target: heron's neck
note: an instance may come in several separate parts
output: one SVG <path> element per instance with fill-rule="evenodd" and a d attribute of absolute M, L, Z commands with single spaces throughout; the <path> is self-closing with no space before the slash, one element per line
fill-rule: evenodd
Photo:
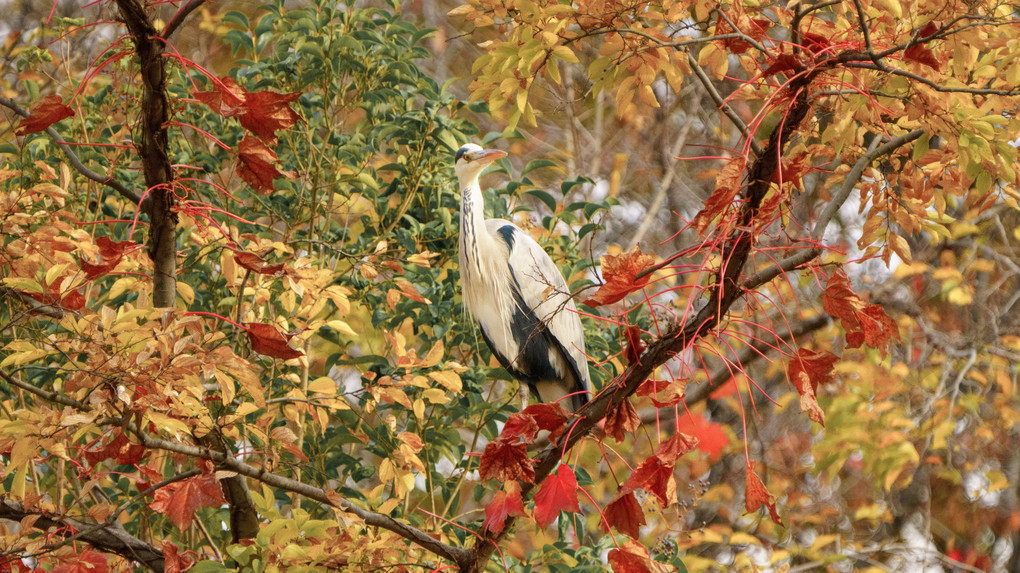
<path fill-rule="evenodd" d="M 461 213 L 460 222 L 460 247 L 462 267 L 465 263 L 470 271 L 479 271 L 484 262 L 480 260 L 481 254 L 492 252 L 489 248 L 490 236 L 485 232 L 484 213 L 484 202 L 479 184 L 476 178 L 462 189 Z"/>

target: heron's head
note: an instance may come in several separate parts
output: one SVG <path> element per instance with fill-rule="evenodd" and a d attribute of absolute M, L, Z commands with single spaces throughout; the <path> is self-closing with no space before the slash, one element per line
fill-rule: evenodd
<path fill-rule="evenodd" d="M 487 166 L 496 160 L 507 155 L 503 150 L 485 149 L 475 144 L 469 143 L 462 146 L 457 152 L 455 158 L 455 171 L 460 182 L 462 189 L 466 188 L 481 172 Z"/>

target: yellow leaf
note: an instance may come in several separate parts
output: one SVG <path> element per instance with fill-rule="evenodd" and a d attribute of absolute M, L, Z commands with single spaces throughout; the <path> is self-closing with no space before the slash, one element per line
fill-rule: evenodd
<path fill-rule="evenodd" d="M 450 371 L 434 371 L 428 373 L 428 376 L 437 382 L 451 392 L 458 393 L 462 391 L 462 381 L 457 373 Z"/>
<path fill-rule="evenodd" d="M 413 411 L 416 419 L 420 420 L 424 418 L 424 411 L 425 405 L 424 401 L 420 398 L 416 398 L 413 403 Z"/>
<path fill-rule="evenodd" d="M 957 286 L 949 291 L 947 298 L 951 304 L 959 306 L 966 306 L 972 304 L 973 300 L 971 289 L 964 286 Z"/>
<path fill-rule="evenodd" d="M 177 294 L 189 305 L 194 304 L 195 294 L 193 288 L 183 281 L 176 281 Z"/>
<path fill-rule="evenodd" d="M 357 333 L 344 321 L 338 320 L 327 321 L 326 326 L 340 333 L 353 338 L 357 337 Z"/>
<path fill-rule="evenodd" d="M 316 394 L 335 395 L 337 388 L 336 382 L 332 379 L 326 376 L 317 378 L 309 383 L 307 388 L 309 393 Z"/>
<path fill-rule="evenodd" d="M 438 404 L 442 405 L 450 402 L 450 398 L 448 394 L 442 390 L 437 388 L 430 388 L 422 392 L 422 398 L 433 404 Z"/>

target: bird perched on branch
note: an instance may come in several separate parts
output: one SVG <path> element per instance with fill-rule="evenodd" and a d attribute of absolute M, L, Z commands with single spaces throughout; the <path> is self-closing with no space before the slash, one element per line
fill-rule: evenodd
<path fill-rule="evenodd" d="M 464 305 L 479 326 L 485 341 L 502 366 L 516 379 L 538 394 L 539 399 L 545 402 L 557 401 L 569 395 L 561 404 L 569 410 L 575 410 L 589 400 L 591 387 L 582 326 L 564 279 L 550 257 L 530 235 L 509 221 L 498 219 L 485 220 L 483 216 L 484 203 L 478 179 L 483 169 L 494 161 L 508 154 L 498 150 L 486 150 L 474 144 L 466 144 L 456 153 L 455 168 L 462 192 L 459 246 L 460 275 Z"/>

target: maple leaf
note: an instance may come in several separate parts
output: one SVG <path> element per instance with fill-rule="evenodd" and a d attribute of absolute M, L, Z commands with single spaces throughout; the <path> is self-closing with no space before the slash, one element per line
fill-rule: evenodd
<path fill-rule="evenodd" d="M 85 550 L 74 556 L 70 563 L 66 563 L 53 568 L 49 573 L 107 573 L 109 570 L 108 558 L 103 554 L 89 550 Z"/>
<path fill-rule="evenodd" d="M 656 456 L 665 464 L 673 465 L 679 457 L 687 453 L 695 448 L 699 442 L 698 438 L 679 432 L 665 441 L 660 443 L 656 449 Z"/>
<path fill-rule="evenodd" d="M 75 115 L 75 111 L 62 103 L 62 99 L 56 93 L 47 96 L 31 108 L 29 116 L 22 119 L 16 131 L 16 135 L 22 136 L 43 131 L 52 124 Z"/>
<path fill-rule="evenodd" d="M 275 165 L 278 159 L 277 155 L 259 139 L 247 135 L 238 145 L 238 155 L 240 162 L 238 169 L 238 175 L 255 190 L 262 194 L 268 194 L 275 190 L 273 183 L 275 179 L 282 177 L 292 178 L 296 177 L 296 173 L 279 171 Z"/>
<path fill-rule="evenodd" d="M 666 464 L 657 456 L 651 456 L 635 468 L 620 490 L 620 496 L 640 488 L 657 498 L 663 508 L 668 507 L 670 503 L 670 483 L 673 478 L 673 464 Z"/>
<path fill-rule="evenodd" d="M 237 263 L 244 268 L 252 272 L 262 274 L 274 275 L 283 271 L 285 267 L 284 263 L 270 265 L 264 259 L 253 253 L 230 247 L 228 247 L 234 254 L 234 258 Z"/>
<path fill-rule="evenodd" d="M 730 442 L 723 429 L 722 425 L 708 420 L 699 414 L 693 416 L 682 416 L 677 423 L 677 431 L 697 437 L 698 441 L 697 448 L 709 456 L 709 460 L 718 460 L 722 451 Z"/>
<path fill-rule="evenodd" d="M 217 113 L 224 117 L 233 117 L 240 113 L 245 102 L 246 92 L 233 78 L 218 78 L 219 82 L 213 82 L 213 90 L 206 92 L 192 91 L 193 97 L 210 107 Z"/>
<path fill-rule="evenodd" d="M 209 473 L 196 476 L 182 481 L 169 484 L 156 492 L 154 500 L 148 504 L 151 509 L 160 513 L 167 515 L 170 520 L 179 530 L 184 531 L 189 528 L 197 510 L 202 507 L 216 507 L 225 503 L 221 486 L 214 473 Z"/>
<path fill-rule="evenodd" d="M 746 158 L 741 155 L 728 161 L 716 178 L 716 188 L 705 201 L 702 210 L 696 215 L 691 224 L 699 234 L 703 234 L 713 220 L 724 214 L 731 205 L 742 187 L 744 172 L 746 165 Z"/>
<path fill-rule="evenodd" d="M 602 272 L 605 283 L 599 287 L 594 296 L 583 302 L 587 305 L 593 307 L 610 304 L 620 301 L 628 294 L 644 287 L 650 281 L 651 273 L 637 279 L 637 275 L 654 264 L 654 256 L 641 253 L 638 247 L 634 247 L 630 251 L 617 255 L 609 255 L 601 257 L 601 264 Z"/>
<path fill-rule="evenodd" d="M 510 516 L 520 517 L 526 515 L 519 485 L 517 481 L 510 481 L 505 484 L 504 490 L 497 491 L 490 503 L 485 506 L 485 519 L 483 523 L 483 528 L 488 530 L 495 534 L 499 534 L 503 530 L 506 519 Z"/>
<path fill-rule="evenodd" d="M 563 433 L 566 428 L 565 423 L 567 419 L 567 413 L 563 406 L 557 402 L 551 403 L 543 403 L 531 405 L 525 408 L 521 413 L 532 417 L 537 424 L 539 429 L 550 432 L 550 438 L 554 438 Z"/>
<path fill-rule="evenodd" d="M 284 93 L 265 91 L 248 92 L 231 78 L 220 78 L 211 91 L 205 92 L 193 91 L 191 95 L 224 117 L 237 117 L 243 127 L 268 144 L 274 146 L 277 142 L 276 131 L 294 126 L 300 118 L 288 105 L 300 97 L 300 92 Z"/>
<path fill-rule="evenodd" d="M 540 429 L 536 420 L 533 416 L 519 412 L 509 416 L 500 435 L 500 439 L 506 440 L 510 442 L 516 442 L 519 438 L 524 444 L 529 444 L 533 443 Z"/>
<path fill-rule="evenodd" d="M 819 385 L 830 383 L 834 377 L 834 365 L 840 358 L 828 351 L 815 352 L 801 347 L 790 360 L 787 371 L 789 379 L 794 385 L 800 396 L 801 410 L 807 412 L 810 419 L 824 426 L 823 413 L 817 402 L 816 393 Z"/>
<path fill-rule="evenodd" d="M 303 352 L 291 348 L 288 343 L 289 337 L 285 337 L 274 325 L 262 323 L 249 323 L 244 327 L 255 352 L 275 358 L 287 360 L 304 356 Z"/>
<path fill-rule="evenodd" d="M 191 552 L 180 553 L 178 548 L 175 544 L 165 538 L 162 542 L 162 551 L 165 563 L 164 573 L 181 573 L 185 571 L 195 564 L 196 558 L 192 555 L 187 554 Z"/>
<path fill-rule="evenodd" d="M 74 311 L 79 311 L 83 309 L 85 305 L 85 300 L 79 289 L 70 289 L 65 295 L 62 290 L 62 285 L 67 277 L 62 277 L 57 279 L 51 284 L 43 284 L 44 293 L 34 293 L 19 291 L 45 305 L 62 308 Z"/>
<path fill-rule="evenodd" d="M 673 406 L 679 403 L 683 398 L 685 394 L 686 380 L 679 380 L 672 382 L 665 380 L 646 380 L 637 389 L 636 394 L 648 397 L 657 408 L 661 408 Z M 665 392 L 664 399 L 660 399 L 657 395 L 661 392 Z"/>
<path fill-rule="evenodd" d="M 134 241 L 126 241 L 118 242 L 114 241 L 107 236 L 102 236 L 95 239 L 95 243 L 99 249 L 101 257 L 101 262 L 94 264 L 80 259 L 79 266 L 86 274 L 86 280 L 93 280 L 111 272 L 121 260 L 126 249 L 134 245 Z"/>
<path fill-rule="evenodd" d="M 544 528 L 551 524 L 558 516 L 560 511 L 574 512 L 575 513 L 580 511 L 577 495 L 578 486 L 574 472 L 566 465 L 560 465 L 555 474 L 550 474 L 540 487 L 534 498 L 535 503 L 534 516 L 536 521 L 540 527 Z"/>
<path fill-rule="evenodd" d="M 619 443 L 623 442 L 627 433 L 632 433 L 640 426 L 640 418 L 635 409 L 627 398 L 615 406 L 611 406 L 607 412 L 605 418 L 604 429 L 607 435 L 611 436 Z"/>
<path fill-rule="evenodd" d="M 635 325 L 628 325 L 624 331 L 627 343 L 624 352 L 627 364 L 632 365 L 638 363 L 641 355 L 644 351 L 645 345 L 641 338 L 641 329 Z"/>
<path fill-rule="evenodd" d="M 644 546 L 637 542 L 632 540 L 609 552 L 607 559 L 614 573 L 658 573 L 673 570 L 665 565 L 652 560 L 648 551 Z"/>
<path fill-rule="evenodd" d="M 748 512 L 752 513 L 757 511 L 764 505 L 768 508 L 770 516 L 773 522 L 779 525 L 783 524 L 777 512 L 774 498 L 767 490 L 764 484 L 759 477 L 753 471 L 751 464 L 749 463 L 746 468 L 745 489 L 745 507 Z"/>
<path fill-rule="evenodd" d="M 846 333 L 846 340 L 848 348 L 857 348 L 864 344 L 880 350 L 884 353 L 892 338 L 899 340 L 898 328 L 894 320 L 889 317 L 879 305 L 866 303 L 851 290 L 849 280 L 843 272 L 832 274 L 822 295 L 823 308 L 829 315 L 839 319 Z"/>
<path fill-rule="evenodd" d="M 640 535 L 639 528 L 646 524 L 644 513 L 633 491 L 620 495 L 603 510 L 605 521 L 600 523 L 600 527 L 608 533 L 608 526 L 614 527 L 619 531 L 635 539 Z"/>
<path fill-rule="evenodd" d="M 533 482 L 535 475 L 533 467 L 534 461 L 528 457 L 525 443 L 513 443 L 502 439 L 498 439 L 488 443 L 480 459 L 479 474 L 482 481 L 493 479 L 504 482 L 521 479 L 527 482 Z"/>
<path fill-rule="evenodd" d="M 770 66 L 762 72 L 762 77 L 766 78 L 776 74 L 791 71 L 798 72 L 804 69 L 804 64 L 799 57 L 793 54 L 780 54 Z"/>
<path fill-rule="evenodd" d="M 116 430 L 108 443 L 98 450 L 86 450 L 83 455 L 92 467 L 107 459 L 115 458 L 118 464 L 125 465 L 134 465 L 141 461 L 147 453 L 145 448 L 139 444 L 131 444 L 129 438 L 121 430 Z"/>

